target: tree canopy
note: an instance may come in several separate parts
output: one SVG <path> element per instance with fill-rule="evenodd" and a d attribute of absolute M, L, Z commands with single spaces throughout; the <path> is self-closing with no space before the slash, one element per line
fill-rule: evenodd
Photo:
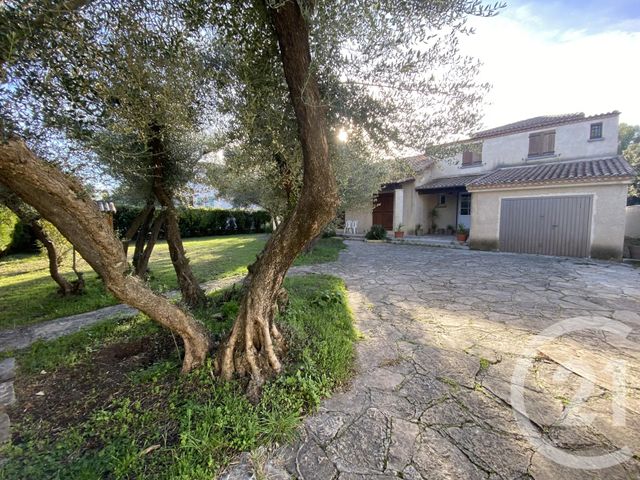
<path fill-rule="evenodd" d="M 74 244 L 118 298 L 148 313 L 152 318 L 181 335 L 185 344 L 185 371 L 203 362 L 211 342 L 189 313 L 169 304 L 127 274 L 126 259 L 118 241 L 108 232 L 84 188 L 48 161 L 61 144 L 80 158 L 91 156 L 122 182 L 150 190 L 166 211 L 168 236 L 177 224 L 173 199 L 177 189 L 193 176 L 204 146 L 224 147 L 228 167 L 255 185 L 261 181 L 282 209 L 283 221 L 249 271 L 236 323 L 218 354 L 217 368 L 222 376 L 251 375 L 254 387 L 281 368 L 279 356 L 284 341 L 274 321 L 283 280 L 294 259 L 334 216 L 339 205 L 353 205 L 375 190 L 385 167 L 375 159 L 394 157 L 405 148 L 421 151 L 452 136 L 468 134 L 480 119 L 482 96 L 488 86 L 477 81 L 479 62 L 460 53 L 458 37 L 472 33 L 467 24 L 468 17 L 494 15 L 500 7 L 472 0 L 398 2 L 393 0 L 283 1 L 142 0 L 42 1 L 14 0 L 3 4 L 1 22 L 7 41 L 1 50 L 4 81 L 2 115 L 6 135 L 0 156 L 1 181 L 58 228 Z M 189 266 L 180 242 L 168 242 L 178 277 Z M 348 142 L 341 143 L 337 135 L 348 131 Z M 185 286 L 195 282 L 185 277 Z"/>

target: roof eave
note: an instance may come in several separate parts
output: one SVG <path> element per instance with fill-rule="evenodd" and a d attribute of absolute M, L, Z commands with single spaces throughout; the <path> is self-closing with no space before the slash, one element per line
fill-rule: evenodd
<path fill-rule="evenodd" d="M 498 190 L 508 188 L 521 188 L 554 185 L 568 185 L 597 183 L 606 184 L 632 184 L 635 176 L 618 176 L 588 177 L 576 179 L 565 179 L 549 180 L 530 182 L 508 182 L 480 185 L 467 185 L 468 191 L 489 190 Z"/>

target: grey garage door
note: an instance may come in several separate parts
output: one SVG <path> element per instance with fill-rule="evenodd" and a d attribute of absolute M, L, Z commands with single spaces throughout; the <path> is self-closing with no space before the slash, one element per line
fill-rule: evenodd
<path fill-rule="evenodd" d="M 592 205 L 592 196 L 577 196 L 547 197 L 502 199 L 500 221 L 500 251 L 564 256 L 589 257 Z"/>

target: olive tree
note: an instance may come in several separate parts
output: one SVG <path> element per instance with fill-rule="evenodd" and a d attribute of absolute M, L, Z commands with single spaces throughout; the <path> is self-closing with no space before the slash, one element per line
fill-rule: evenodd
<path fill-rule="evenodd" d="M 137 308 L 183 338 L 185 349 L 182 371 L 188 371 L 204 362 L 211 346 L 207 330 L 186 311 L 150 290 L 144 282 L 130 274 L 122 246 L 86 189 L 71 173 L 62 171 L 59 165 L 38 155 L 38 144 L 34 127 L 48 127 L 77 132 L 80 142 L 102 131 L 103 122 L 112 122 L 116 119 L 106 111 L 104 103 L 87 98 L 70 96 L 67 92 L 87 92 L 100 99 L 103 84 L 79 62 L 69 62 L 68 69 L 64 69 L 66 55 L 87 55 L 86 51 L 67 51 L 65 42 L 78 33 L 78 25 L 84 25 L 88 17 L 108 22 L 110 14 L 129 4 L 116 5 L 95 2 L 88 6 L 83 2 L 11 2 L 2 5 L 3 47 L 0 67 L 3 73 L 2 140 L 0 147 L 0 183 L 36 210 L 62 233 L 103 280 L 108 290 L 121 301 Z M 148 146 L 145 137 L 136 137 L 140 132 L 129 131 L 131 143 L 147 150 L 155 148 L 156 157 L 167 155 L 164 149 Z M 40 87 L 59 92 L 59 96 L 19 96 L 31 86 L 36 90 Z M 58 75 L 46 76 L 50 61 L 61 67 Z M 130 105 L 115 98 L 111 105 L 126 110 Z M 108 45 L 110 37 L 105 37 L 103 44 Z M 117 50 L 116 59 L 125 52 Z"/>
<path fill-rule="evenodd" d="M 497 9 L 477 1 L 340 1 L 268 0 L 264 2 L 237 2 L 229 10 L 224 29 L 239 61 L 229 77 L 239 86 L 224 92 L 238 126 L 229 142 L 232 151 L 240 151 L 244 169 L 261 172 L 287 203 L 286 216 L 249 272 L 239 314 L 231 333 L 217 358 L 221 375 L 249 374 L 257 385 L 282 367 L 277 353 L 282 340 L 274 321 L 278 295 L 286 274 L 295 258 L 335 215 L 340 202 L 336 177 L 334 139 L 338 128 L 346 128 L 368 148 L 389 154 L 402 148 L 423 150 L 453 134 L 464 134 L 474 128 L 480 117 L 479 106 L 487 86 L 477 82 L 478 62 L 463 55 L 458 50 L 458 35 L 471 33 L 466 22 L 470 15 L 493 15 Z M 221 15 L 215 5 L 210 7 L 214 19 Z"/>
<path fill-rule="evenodd" d="M 200 38 L 201 31 L 195 32 L 189 28 L 179 8 L 170 1 L 154 2 L 139 1 L 124 2 L 102 0 L 87 5 L 72 25 L 53 35 L 37 35 L 30 48 L 37 55 L 36 59 L 17 62 L 15 69 L 19 79 L 13 95 L 19 105 L 34 98 L 42 114 L 46 129 L 58 128 L 69 138 L 96 155 L 107 171 L 121 183 L 146 191 L 147 202 L 157 203 L 163 212 L 155 218 L 165 225 L 170 254 L 184 301 L 192 306 L 204 302 L 204 294 L 190 268 L 179 232 L 175 198 L 193 176 L 202 148 L 199 133 L 214 110 L 216 65 L 210 40 L 204 52 Z M 144 237 L 153 229 L 145 209 L 137 223 L 149 230 L 137 232 Z M 147 268 L 135 268 L 143 274 Z"/>

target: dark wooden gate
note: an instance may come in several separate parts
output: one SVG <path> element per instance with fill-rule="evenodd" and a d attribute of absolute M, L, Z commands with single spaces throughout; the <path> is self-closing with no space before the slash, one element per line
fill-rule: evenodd
<path fill-rule="evenodd" d="M 382 225 L 387 230 L 393 230 L 393 221 L 394 199 L 394 192 L 388 193 L 379 193 L 374 201 L 376 206 L 373 210 L 373 216 L 372 221 L 373 225 Z"/>

